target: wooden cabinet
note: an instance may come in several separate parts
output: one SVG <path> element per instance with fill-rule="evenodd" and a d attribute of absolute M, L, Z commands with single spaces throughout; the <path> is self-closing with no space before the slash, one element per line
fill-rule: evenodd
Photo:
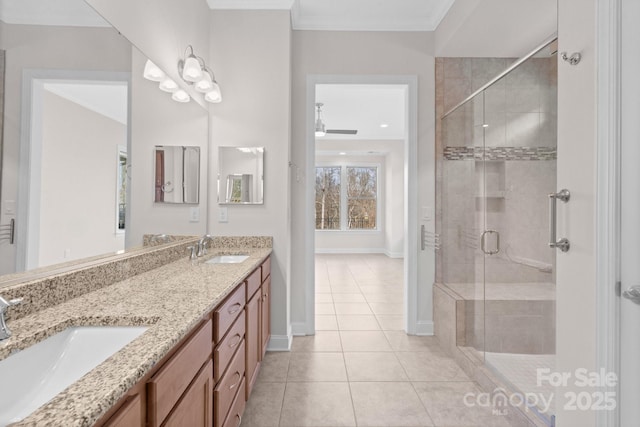
<path fill-rule="evenodd" d="M 149 425 L 153 427 L 160 426 L 182 395 L 211 354 L 212 328 L 211 320 L 207 320 L 180 349 L 153 376 L 147 384 L 148 416 Z"/>
<path fill-rule="evenodd" d="M 246 332 L 246 383 L 245 398 L 248 399 L 258 374 L 262 348 L 261 339 L 261 311 L 262 297 L 260 287 L 259 287 L 248 302 L 246 308 L 246 323 L 247 327 Z"/>
<path fill-rule="evenodd" d="M 261 299 L 261 359 L 266 352 L 271 334 L 270 321 L 271 293 L 270 295 L 271 285 L 271 278 L 270 276 L 266 278 L 261 287 L 262 294 Z"/>
<path fill-rule="evenodd" d="M 191 384 L 179 402 L 168 417 L 163 427 L 181 427 L 185 426 L 196 427 L 211 427 L 212 423 L 213 411 L 212 388 L 213 390 L 213 364 L 211 358 Z"/>
<path fill-rule="evenodd" d="M 245 399 L 243 393 L 237 393 L 236 397 L 232 404 L 226 419 L 224 423 L 221 427 L 239 427 L 241 423 L 242 417 L 245 407 Z M 244 388 L 244 379 L 240 386 L 241 389 Z"/>
<path fill-rule="evenodd" d="M 106 427 L 142 427 L 142 408 L 140 396 L 137 394 L 128 398 L 125 402 L 109 420 L 103 425 Z"/>
<path fill-rule="evenodd" d="M 214 389 L 214 397 L 215 419 L 214 426 L 222 426 L 228 414 L 236 395 L 240 395 L 243 400 L 245 399 L 243 385 L 245 378 L 245 349 L 243 343 L 241 347 L 234 357 L 225 373 Z"/>
<path fill-rule="evenodd" d="M 237 287 L 213 313 L 214 327 L 214 339 L 216 343 L 218 343 L 241 313 L 244 307 L 246 300 L 246 290 L 245 290 L 244 281 L 243 284 Z"/>
<path fill-rule="evenodd" d="M 165 427 L 169 426 L 218 427 L 239 427 L 246 402 L 257 377 L 270 336 L 270 257 L 255 270 L 206 316 L 200 324 L 182 341 L 178 344 L 143 378 L 111 409 L 97 422 L 97 426 L 116 427 Z"/>

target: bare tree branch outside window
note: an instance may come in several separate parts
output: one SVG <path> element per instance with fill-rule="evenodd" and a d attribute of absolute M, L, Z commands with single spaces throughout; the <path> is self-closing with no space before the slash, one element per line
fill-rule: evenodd
<path fill-rule="evenodd" d="M 341 181 L 341 167 L 316 167 L 315 202 L 315 221 L 317 230 L 340 230 Z"/>
<path fill-rule="evenodd" d="M 347 192 L 347 209 L 348 229 L 377 229 L 377 167 L 347 167 L 347 177 L 348 181 Z"/>

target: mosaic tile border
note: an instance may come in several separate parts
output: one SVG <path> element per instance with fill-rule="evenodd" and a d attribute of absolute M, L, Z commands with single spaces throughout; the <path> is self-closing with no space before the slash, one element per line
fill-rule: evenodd
<path fill-rule="evenodd" d="M 448 146 L 444 148 L 443 158 L 447 160 L 532 160 L 536 161 L 541 160 L 557 160 L 557 147 L 487 147 L 485 148 L 476 146 L 472 147 L 464 147 Z"/>

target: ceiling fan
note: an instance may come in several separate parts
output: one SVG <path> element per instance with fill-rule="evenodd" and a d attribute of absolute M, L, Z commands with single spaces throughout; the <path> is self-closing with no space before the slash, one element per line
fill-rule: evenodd
<path fill-rule="evenodd" d="M 321 118 L 321 107 L 325 104 L 321 103 L 316 103 L 317 113 L 317 119 L 315 125 L 315 137 L 322 137 L 328 134 L 338 134 L 353 135 L 357 134 L 358 130 L 348 129 L 326 129 L 324 124 Z"/>

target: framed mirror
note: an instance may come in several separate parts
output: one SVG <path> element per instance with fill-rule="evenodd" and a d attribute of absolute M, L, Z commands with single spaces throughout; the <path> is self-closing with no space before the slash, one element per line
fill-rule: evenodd
<path fill-rule="evenodd" d="M 161 203 L 194 204 L 199 203 L 200 150 L 198 146 L 156 146 L 154 150 L 154 162 L 155 166 L 154 175 L 154 202 Z"/>
<path fill-rule="evenodd" d="M 264 154 L 264 147 L 219 147 L 218 152 L 219 156 L 218 193 L 218 204 L 263 204 L 264 200 L 263 189 Z"/>

